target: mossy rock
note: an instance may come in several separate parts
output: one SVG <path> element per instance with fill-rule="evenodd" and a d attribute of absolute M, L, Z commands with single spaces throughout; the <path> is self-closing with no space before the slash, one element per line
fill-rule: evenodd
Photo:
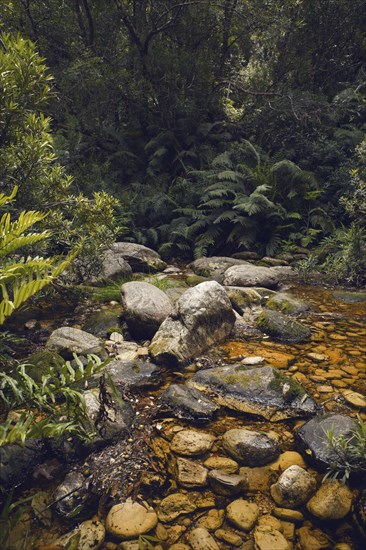
<path fill-rule="evenodd" d="M 57 370 L 66 362 L 57 352 L 47 351 L 40 351 L 33 354 L 26 359 L 26 363 L 30 365 L 26 369 L 27 374 L 33 378 L 36 382 L 40 382 L 43 376 L 49 372 L 49 368 L 52 367 Z"/>
<path fill-rule="evenodd" d="M 121 332 L 120 319 L 122 312 L 122 308 L 119 306 L 109 309 L 103 309 L 99 311 L 91 317 L 88 320 L 83 326 L 82 329 L 87 332 L 95 336 L 105 338 L 113 332 Z"/>
<path fill-rule="evenodd" d="M 309 328 L 279 312 L 268 310 L 264 310 L 258 318 L 257 325 L 260 330 L 276 339 L 284 342 L 293 343 L 303 342 L 309 338 L 311 334 L 311 332 Z"/>
<path fill-rule="evenodd" d="M 262 304 L 262 298 L 260 294 L 253 289 L 249 288 L 230 288 L 226 287 L 226 291 L 229 298 L 231 302 L 233 309 L 242 315 L 246 308 Z"/>
<path fill-rule="evenodd" d="M 288 294 L 284 293 L 275 293 L 267 302 L 266 307 L 272 310 L 279 311 L 285 314 L 293 314 L 304 313 L 310 309 L 310 305 L 305 302 L 301 300 L 298 300 Z"/>
<path fill-rule="evenodd" d="M 208 278 L 206 277 L 201 276 L 193 274 L 192 275 L 188 275 L 185 281 L 186 284 L 190 287 L 196 286 L 198 284 L 208 280 Z"/>

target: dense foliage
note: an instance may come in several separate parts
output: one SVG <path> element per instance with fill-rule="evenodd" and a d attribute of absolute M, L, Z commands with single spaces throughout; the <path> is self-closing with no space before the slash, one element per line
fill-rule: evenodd
<path fill-rule="evenodd" d="M 9 189 L 18 181 L 21 207 L 43 209 L 56 202 L 54 243 L 69 248 L 80 234 L 88 236 L 91 228 L 101 246 L 111 238 L 113 200 L 105 192 L 120 200 L 117 218 L 119 237 L 149 244 L 171 256 L 223 253 L 251 249 L 267 254 L 294 250 L 296 246 L 314 247 L 334 234 L 334 250 L 346 246 L 340 232 L 364 243 L 365 201 L 366 45 L 364 38 L 366 15 L 362 0 L 286 0 L 137 0 L 11 0 L 5 0 L 0 20 L 3 29 L 32 40 L 54 75 L 53 88 L 44 62 L 28 40 L 3 38 L 2 60 L 9 49 L 9 40 L 19 59 L 27 59 L 27 71 L 6 70 L 7 91 L 15 81 L 19 94 L 4 103 L 1 149 L 0 176 Z M 357 265 L 350 274 L 342 267 L 338 278 L 362 283 Z M 19 163 L 20 154 L 39 159 L 30 172 Z M 93 204 L 97 204 L 103 225 L 93 226 Z M 18 159 L 17 171 L 12 173 L 13 159 Z"/>

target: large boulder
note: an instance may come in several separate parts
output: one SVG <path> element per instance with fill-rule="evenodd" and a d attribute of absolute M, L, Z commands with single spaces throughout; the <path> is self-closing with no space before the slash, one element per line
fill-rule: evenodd
<path fill-rule="evenodd" d="M 104 355 L 105 353 L 103 348 L 99 339 L 93 335 L 80 329 L 69 327 L 62 327 L 52 332 L 45 346 L 46 350 L 58 353 L 66 359 L 72 359 L 74 353 L 82 355 L 92 354 L 91 353 Z"/>
<path fill-rule="evenodd" d="M 159 364 L 165 364 L 173 367 L 185 363 L 190 359 L 212 346 L 225 340 L 231 332 L 235 322 L 235 315 L 232 309 L 230 301 L 223 287 L 215 281 L 210 281 L 201 283 L 185 292 L 178 301 L 176 305 L 176 313 L 165 320 L 162 324 L 152 340 L 149 350 L 153 360 Z"/>
<path fill-rule="evenodd" d="M 227 269 L 224 276 L 223 283 L 226 286 L 238 286 L 251 287 L 260 286 L 268 288 L 277 288 L 281 278 L 279 273 L 273 268 L 252 265 L 251 263 L 246 265 L 233 266 Z"/>
<path fill-rule="evenodd" d="M 304 387 L 292 378 L 287 376 L 280 371 L 270 366 L 255 368 L 239 364 L 203 370 L 196 373 L 187 383 L 190 387 L 211 393 L 215 402 L 231 409 L 260 416 L 272 421 L 277 421 L 287 418 L 309 416 L 315 414 L 317 409 L 316 404 L 313 399 L 309 397 Z"/>
<path fill-rule="evenodd" d="M 337 455 L 330 444 L 327 433 L 331 432 L 335 438 L 342 437 L 347 440 L 352 436 L 352 432 L 356 427 L 356 422 L 349 417 L 338 414 L 328 414 L 315 417 L 304 424 L 299 428 L 295 430 L 295 437 L 297 440 L 299 448 L 305 458 L 318 468 L 324 470 L 332 466 L 336 466 L 339 460 Z"/>
<path fill-rule="evenodd" d="M 151 249 L 142 245 L 133 243 L 123 242 L 116 242 L 111 246 L 110 251 L 113 255 L 114 261 L 121 259 L 125 260 L 130 266 L 133 272 L 145 272 L 149 273 L 166 269 L 166 264 L 160 257 L 158 253 Z M 107 257 L 111 258 L 111 254 Z"/>
<path fill-rule="evenodd" d="M 224 276 L 226 270 L 230 267 L 238 265 L 249 265 L 246 261 L 229 257 L 203 257 L 198 259 L 191 263 L 188 267 L 192 269 L 195 274 L 200 276 L 205 277 L 216 280 L 217 282 L 222 283 Z"/>
<path fill-rule="evenodd" d="M 132 269 L 129 263 L 114 249 L 114 244 L 112 247 L 103 254 L 101 272 L 90 280 L 90 283 L 97 285 L 102 285 L 105 281 L 109 281 L 123 278 L 127 278 L 131 277 L 132 273 Z"/>
<path fill-rule="evenodd" d="M 299 322 L 277 311 L 265 310 L 258 316 L 257 324 L 259 329 L 274 338 L 283 342 L 292 343 L 298 343 L 307 340 L 311 334 L 311 330 Z"/>
<path fill-rule="evenodd" d="M 172 313 L 173 309 L 172 302 L 164 292 L 152 284 L 145 282 L 129 282 L 122 285 L 121 291 L 123 314 L 132 335 L 138 338 L 149 338 L 153 337 L 163 321 Z"/>

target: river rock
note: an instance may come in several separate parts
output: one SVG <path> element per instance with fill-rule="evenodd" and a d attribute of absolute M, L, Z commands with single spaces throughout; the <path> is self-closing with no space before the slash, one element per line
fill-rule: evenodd
<path fill-rule="evenodd" d="M 320 487 L 307 504 L 308 511 L 314 516 L 322 520 L 329 520 L 340 519 L 346 516 L 350 512 L 352 504 L 352 493 L 346 485 L 336 480 L 331 481 L 327 479 Z"/>
<path fill-rule="evenodd" d="M 224 276 L 226 270 L 230 267 L 238 265 L 249 265 L 246 261 L 229 257 L 203 257 L 198 259 L 191 263 L 188 267 L 192 269 L 195 274 L 200 276 L 215 280 L 220 283 L 222 283 Z"/>
<path fill-rule="evenodd" d="M 350 390 L 345 390 L 342 394 L 347 403 L 356 408 L 362 409 L 366 409 L 366 397 L 363 395 L 357 392 Z"/>
<path fill-rule="evenodd" d="M 66 359 L 72 359 L 74 353 L 82 355 L 92 354 L 105 354 L 99 339 L 93 335 L 80 329 L 69 327 L 62 327 L 52 332 L 47 342 L 45 347 L 47 351 L 56 352 L 58 353 Z"/>
<path fill-rule="evenodd" d="M 149 532 L 158 524 L 158 518 L 156 512 L 151 508 L 132 501 L 132 499 L 127 499 L 125 503 L 118 504 L 112 507 L 109 512 L 106 519 L 106 530 L 113 535 L 123 539 L 130 539 Z"/>
<path fill-rule="evenodd" d="M 177 454 L 185 456 L 199 456 L 204 454 L 211 449 L 215 440 L 214 436 L 210 434 L 202 432 L 198 432 L 191 430 L 183 430 L 175 434 L 171 442 L 171 450 Z"/>
<path fill-rule="evenodd" d="M 190 460 L 182 458 L 177 458 L 177 467 L 178 473 L 177 477 L 179 484 L 186 488 L 201 487 L 205 486 L 207 483 L 207 478 L 208 470 L 199 464 Z"/>
<path fill-rule="evenodd" d="M 349 304 L 362 302 L 366 301 L 366 292 L 361 292 L 341 291 L 336 291 L 332 294 L 336 299 Z"/>
<path fill-rule="evenodd" d="M 307 526 L 302 526 L 304 527 L 299 528 L 297 532 L 299 538 L 300 548 L 303 550 L 327 550 L 333 548 L 331 541 L 325 533 L 319 529 L 313 529 Z"/>
<path fill-rule="evenodd" d="M 182 514 L 187 514 L 191 513 L 196 510 L 196 506 L 188 496 L 184 494 L 180 493 L 175 493 L 170 495 L 169 495 L 162 500 L 157 510 L 158 517 L 160 521 L 164 523 L 168 523 L 172 521 Z"/>
<path fill-rule="evenodd" d="M 118 262 L 121 259 L 125 260 L 130 266 L 133 272 L 144 272 L 148 273 L 165 270 L 167 264 L 162 260 L 157 252 L 145 246 L 136 243 L 120 242 L 116 242 L 111 246 L 110 251 L 114 257 L 114 261 Z"/>
<path fill-rule="evenodd" d="M 106 367 L 103 372 L 107 372 L 111 378 L 114 386 L 122 392 L 126 389 L 139 389 L 158 386 L 161 381 L 161 369 L 149 361 L 137 360 L 132 361 L 112 360 Z"/>
<path fill-rule="evenodd" d="M 194 529 L 189 533 L 188 538 L 189 543 L 193 550 L 220 550 L 216 542 L 207 529 L 200 527 Z"/>
<path fill-rule="evenodd" d="M 97 337 L 105 339 L 112 331 L 120 331 L 120 319 L 122 311 L 120 306 L 119 306 L 108 309 L 102 309 L 90 317 L 82 327 L 83 330 Z"/>
<path fill-rule="evenodd" d="M 245 265 L 240 265 L 231 267 L 227 269 L 224 276 L 223 283 L 226 286 L 235 286 L 254 287 L 259 286 L 272 289 L 277 287 L 280 280 L 280 275 L 272 268 L 257 266 L 250 264 Z"/>
<path fill-rule="evenodd" d="M 197 390 L 184 385 L 172 384 L 164 393 L 161 397 L 161 412 L 170 414 L 174 417 L 180 419 L 200 423 L 211 422 L 219 408 L 219 407 Z"/>
<path fill-rule="evenodd" d="M 309 339 L 311 332 L 309 328 L 281 313 L 277 311 L 264 310 L 258 318 L 257 325 L 260 330 L 270 336 L 283 342 L 292 343 L 298 343 Z"/>
<path fill-rule="evenodd" d="M 204 462 L 204 466 L 211 470 L 220 470 L 220 472 L 227 474 L 233 474 L 238 472 L 239 466 L 237 462 L 231 459 L 226 457 L 216 456 L 211 456 Z"/>
<path fill-rule="evenodd" d="M 248 484 L 246 476 L 235 474 L 228 474 L 224 472 L 217 470 L 211 470 L 208 475 L 209 484 L 214 492 L 220 495 L 225 496 L 232 496 L 242 492 L 248 488 Z"/>
<path fill-rule="evenodd" d="M 243 543 L 243 539 L 238 534 L 233 531 L 226 529 L 217 529 L 215 532 L 215 537 L 229 545 L 229 548 L 236 547 L 241 547 Z"/>
<path fill-rule="evenodd" d="M 231 302 L 234 309 L 236 311 L 242 316 L 248 308 L 265 304 L 268 299 L 270 294 L 275 292 L 267 289 L 257 288 L 250 288 L 230 286 L 226 286 L 225 289 Z"/>
<path fill-rule="evenodd" d="M 292 378 L 287 376 L 278 370 L 270 366 L 253 368 L 241 364 L 202 370 L 196 373 L 186 384 L 190 387 L 194 387 L 201 391 L 211 392 L 215 402 L 234 410 L 261 416 L 269 420 L 276 421 L 287 418 L 312 415 L 316 413 L 317 407 L 313 399 L 309 397 L 303 386 Z"/>
<path fill-rule="evenodd" d="M 149 348 L 150 353 L 154 361 L 159 364 L 166 364 L 173 367 L 185 363 L 191 358 L 197 355 L 210 347 L 223 341 L 228 337 L 235 323 L 235 318 L 230 301 L 221 285 L 214 281 L 208 281 L 200 284 L 186 291 L 177 302 L 175 314 L 164 321 L 155 335 Z"/>
<path fill-rule="evenodd" d="M 273 295 L 269 299 L 266 304 L 266 308 L 273 310 L 279 311 L 285 314 L 298 314 L 306 312 L 310 309 L 310 304 L 307 303 L 301 300 L 299 300 L 290 295 L 286 293 L 279 292 Z"/>
<path fill-rule="evenodd" d="M 76 548 L 79 550 L 99 550 L 103 544 L 105 536 L 105 529 L 103 525 L 97 518 L 82 522 L 76 529 L 58 538 L 53 544 L 55 548 Z M 77 547 L 73 545 L 77 543 Z"/>
<path fill-rule="evenodd" d="M 347 439 L 351 437 L 352 433 L 356 426 L 356 423 L 350 417 L 337 414 L 328 414 L 315 417 L 304 424 L 294 432 L 299 448 L 305 459 L 309 461 L 317 467 L 324 470 L 337 464 L 337 456 L 330 446 L 326 433 L 331 430 L 335 437 L 342 436 Z"/>
<path fill-rule="evenodd" d="M 135 414 L 130 403 L 117 398 L 109 391 L 108 400 L 104 402 L 101 416 L 101 406 L 99 390 L 95 389 L 84 392 L 84 396 L 86 415 L 94 425 L 98 435 L 92 440 L 93 444 L 109 441 L 113 439 L 127 436 L 131 429 L 135 418 Z"/>
<path fill-rule="evenodd" d="M 275 460 L 280 454 L 280 448 L 276 440 L 272 437 L 266 434 L 254 431 L 243 429 L 231 429 L 224 434 L 222 441 L 224 449 L 236 460 L 241 464 L 247 466 L 263 466 Z"/>
<path fill-rule="evenodd" d="M 297 465 L 293 465 L 288 468 L 282 473 L 277 482 L 271 486 L 270 491 L 273 499 L 279 506 L 284 507 L 295 508 L 307 502 L 316 489 L 316 481 L 314 477 L 305 470 Z"/>
<path fill-rule="evenodd" d="M 34 468 L 44 460 L 46 453 L 44 442 L 40 440 L 27 440 L 24 445 L 14 444 L 7 444 L 0 446 L 0 484 L 5 488 L 10 488 L 18 486 L 29 478 Z"/>
<path fill-rule="evenodd" d="M 137 338 L 151 338 L 156 332 L 161 324 L 173 311 L 173 306 L 171 301 L 163 291 L 150 283 L 133 281 L 123 284 L 121 288 L 123 315 L 127 323 L 130 333 Z"/>
<path fill-rule="evenodd" d="M 247 501 L 243 499 L 237 499 L 228 505 L 226 509 L 227 513 L 227 518 L 229 522 L 236 526 L 236 527 L 245 531 L 250 531 L 254 526 L 258 519 L 259 515 L 259 508 L 257 504 Z"/>
<path fill-rule="evenodd" d="M 292 546 L 286 539 L 282 533 L 278 530 L 270 526 L 266 525 L 260 525 L 255 528 L 254 532 L 255 550 L 291 550 Z"/>

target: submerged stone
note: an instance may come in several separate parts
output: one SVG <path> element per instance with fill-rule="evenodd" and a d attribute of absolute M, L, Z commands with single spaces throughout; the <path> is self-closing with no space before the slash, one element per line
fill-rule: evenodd
<path fill-rule="evenodd" d="M 307 393 L 304 387 L 295 380 L 270 366 L 255 368 L 247 367 L 243 365 L 232 365 L 199 371 L 187 382 L 188 386 L 211 393 L 214 401 L 231 409 L 264 417 L 269 420 L 276 421 L 287 418 L 315 415 L 317 408 L 316 403 Z"/>
<path fill-rule="evenodd" d="M 309 338 L 311 334 L 311 332 L 309 328 L 281 313 L 276 311 L 264 310 L 259 317 L 257 323 L 260 330 L 276 339 L 284 342 L 295 343 L 303 342 Z"/>
<path fill-rule="evenodd" d="M 211 421 L 220 407 L 215 404 L 202 393 L 195 389 L 184 385 L 172 384 L 161 397 L 161 413 L 167 413 L 179 419 L 201 423 L 207 422 Z"/>
<path fill-rule="evenodd" d="M 241 428 L 237 429 L 231 429 L 224 434 L 222 442 L 224 449 L 235 459 L 242 465 L 251 466 L 263 466 L 275 460 L 280 455 L 280 448 L 277 442 L 274 438 L 267 434 Z"/>
<path fill-rule="evenodd" d="M 297 314 L 307 312 L 310 308 L 310 304 L 307 303 L 301 300 L 299 300 L 290 295 L 286 293 L 279 292 L 275 294 L 267 301 L 266 306 L 269 309 L 279 311 L 285 314 Z"/>
<path fill-rule="evenodd" d="M 337 291 L 333 293 L 333 296 L 337 299 L 341 301 L 349 304 L 362 302 L 366 301 L 366 292 L 359 292 L 341 291 Z"/>

